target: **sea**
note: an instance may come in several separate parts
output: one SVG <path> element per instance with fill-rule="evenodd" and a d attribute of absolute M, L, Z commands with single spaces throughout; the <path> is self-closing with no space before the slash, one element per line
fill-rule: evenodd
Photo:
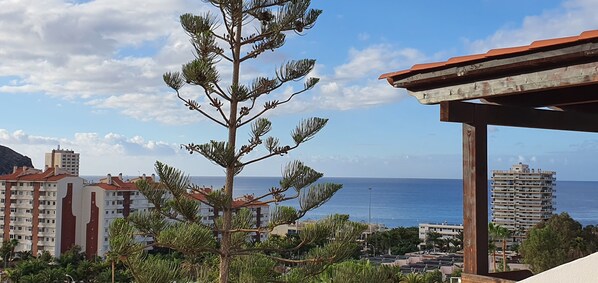
<path fill-rule="evenodd" d="M 399 178 L 331 178 L 323 177 L 318 182 L 329 182 L 342 184 L 343 188 L 339 191 L 325 204 L 307 213 L 303 220 L 322 218 L 332 214 L 348 214 L 351 220 L 361 222 L 369 222 L 383 224 L 390 228 L 416 226 L 420 223 L 440 223 L 461 224 L 463 220 L 462 196 L 463 184 L 462 180 L 456 179 L 421 179 Z M 584 225 L 598 225 L 598 181 L 557 181 L 555 188 L 556 213 L 567 212 L 574 219 Z M 253 194 L 257 196 L 268 192 L 270 188 L 278 186 L 281 178 L 271 177 L 245 177 L 241 176 L 236 178 L 234 196 L 240 196 L 246 194 Z M 224 185 L 224 177 L 191 177 L 193 183 L 201 186 L 219 188 Z M 297 200 L 280 204 L 299 207 Z M 290 189 L 287 195 L 291 195 L 294 191 Z"/>

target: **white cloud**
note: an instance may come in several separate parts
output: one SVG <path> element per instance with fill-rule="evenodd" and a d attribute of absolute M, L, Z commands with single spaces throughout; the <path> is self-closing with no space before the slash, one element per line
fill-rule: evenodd
<path fill-rule="evenodd" d="M 127 137 L 116 133 L 109 133 L 102 136 L 97 133 L 75 133 L 72 138 L 35 136 L 27 133 L 22 130 L 17 130 L 12 133 L 5 129 L 0 129 L 0 144 L 7 146 L 32 158 L 35 166 L 39 168 L 43 167 L 43 163 L 44 153 L 49 151 L 59 145 L 63 148 L 68 148 L 80 153 L 88 159 L 99 160 L 112 160 L 115 158 L 130 158 L 131 164 L 135 164 L 132 158 L 143 157 L 168 156 L 178 155 L 179 151 L 178 145 L 166 143 L 162 141 L 146 140 L 140 136 Z M 94 166 L 95 162 L 92 164 L 87 164 L 87 166 Z"/>
<path fill-rule="evenodd" d="M 177 120 L 174 107 L 165 107 L 154 98 L 166 89 L 160 77 L 164 72 L 179 69 L 181 63 L 192 58 L 187 39 L 178 22 L 178 15 L 191 10 L 197 13 L 207 10 L 210 6 L 201 2 L 185 0 L 168 1 L 144 0 L 121 1 L 115 0 L 93 1 L 77 4 L 62 0 L 36 1 L 0 1 L 1 9 L 0 42 L 0 77 L 12 78 L 4 84 L 0 83 L 0 93 L 41 93 L 64 99 L 85 101 L 90 105 L 100 108 L 115 108 L 132 117 L 143 120 L 154 120 L 167 123 Z M 144 108 L 139 108 L 139 103 L 116 103 L 122 101 L 130 100 L 134 95 Z M 160 115 L 167 111 L 171 115 Z M 144 110 L 148 115 L 141 114 Z"/>
<path fill-rule="evenodd" d="M 362 79 L 372 74 L 379 74 L 392 69 L 396 69 L 404 67 L 409 67 L 414 64 L 425 60 L 426 56 L 421 52 L 412 48 L 401 48 L 386 44 L 374 45 L 361 50 L 357 50 L 353 48 L 349 50 L 349 62 L 335 68 L 334 75 L 335 79 L 344 80 Z"/>
<path fill-rule="evenodd" d="M 328 72 L 324 66 L 317 66 L 316 73 L 322 75 L 320 84 L 315 90 L 309 101 L 303 100 L 294 104 L 303 104 L 297 109 L 311 109 L 315 108 L 326 109 L 346 110 L 358 108 L 371 107 L 387 103 L 395 102 L 405 97 L 405 92 L 391 87 L 386 81 L 377 79 L 379 75 L 390 70 L 398 70 L 426 60 L 426 56 L 421 52 L 412 48 L 403 48 L 388 44 L 375 44 L 360 50 L 354 48 L 350 48 L 347 62 L 333 68 L 333 72 Z"/>
<path fill-rule="evenodd" d="M 584 31 L 598 28 L 598 1 L 592 0 L 570 0 L 564 2 L 560 8 L 556 10 L 546 11 L 540 15 L 526 16 L 519 27 L 506 27 L 497 31 L 492 35 L 484 39 L 468 41 L 467 44 L 472 53 L 482 53 L 494 48 L 527 45 L 536 40 L 577 35 Z"/>
<path fill-rule="evenodd" d="M 170 93 L 158 94 L 143 94 L 138 93 L 134 94 L 113 95 L 106 98 L 90 100 L 86 103 L 99 109 L 114 109 L 119 111 L 124 115 L 143 121 L 159 121 L 165 124 L 188 124 L 199 120 L 199 115 L 189 115 L 187 108 L 183 107 L 183 103 L 176 98 L 176 95 Z"/>

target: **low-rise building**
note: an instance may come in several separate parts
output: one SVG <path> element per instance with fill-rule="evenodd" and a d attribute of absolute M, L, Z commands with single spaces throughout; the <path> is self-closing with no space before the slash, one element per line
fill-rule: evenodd
<path fill-rule="evenodd" d="M 456 238 L 459 234 L 463 232 L 463 224 L 450 224 L 446 223 L 419 223 L 419 238 L 424 242 L 429 233 L 434 232 L 440 234 L 442 239 L 451 239 Z"/>

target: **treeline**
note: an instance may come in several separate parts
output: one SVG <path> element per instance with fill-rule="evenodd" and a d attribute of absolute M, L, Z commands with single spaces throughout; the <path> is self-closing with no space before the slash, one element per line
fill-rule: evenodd
<path fill-rule="evenodd" d="M 553 216 L 546 221 L 540 223 L 530 230 L 526 239 L 519 248 L 519 253 L 523 256 L 524 262 L 529 265 L 531 270 L 535 273 L 539 273 L 557 266 L 585 256 L 594 253 L 598 251 L 598 226 L 590 225 L 584 227 L 577 221 L 573 219 L 565 212 L 562 213 Z"/>

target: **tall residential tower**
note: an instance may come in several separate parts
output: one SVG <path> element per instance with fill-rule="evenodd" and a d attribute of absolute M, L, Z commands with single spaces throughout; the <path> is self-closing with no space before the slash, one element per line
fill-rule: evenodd
<path fill-rule="evenodd" d="M 553 194 L 556 183 L 556 172 L 552 171 L 543 171 L 539 169 L 530 169 L 528 165 L 520 163 L 513 165 L 511 169 L 507 171 L 494 170 L 492 173 L 492 222 L 508 229 L 512 232 L 514 242 L 520 242 L 525 238 L 525 234 L 536 224 L 551 217 L 555 208 L 556 203 Z"/>
<path fill-rule="evenodd" d="M 79 153 L 76 153 L 72 150 L 61 150 L 59 145 L 58 148 L 53 150 L 49 153 L 45 153 L 45 166 L 48 168 L 53 168 L 57 167 L 61 168 L 65 170 L 71 174 L 79 177 Z"/>

